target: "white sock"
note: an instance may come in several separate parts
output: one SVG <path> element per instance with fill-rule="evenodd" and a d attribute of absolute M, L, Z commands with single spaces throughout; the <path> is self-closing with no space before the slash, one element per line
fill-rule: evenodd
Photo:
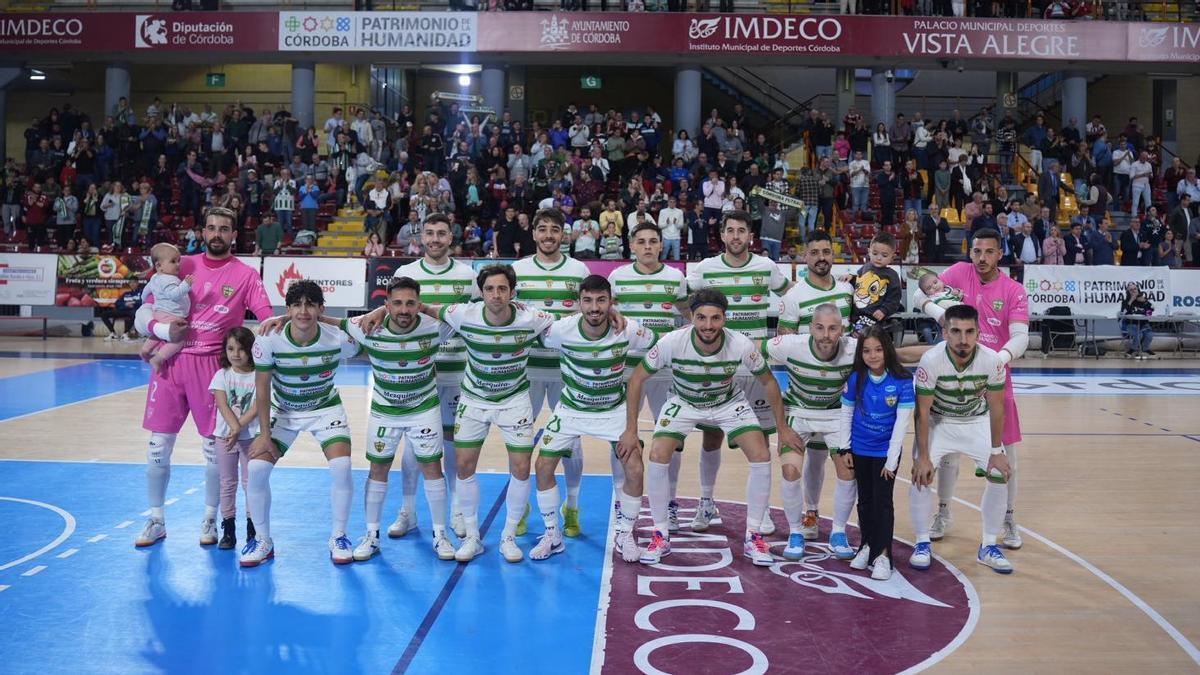
<path fill-rule="evenodd" d="M 412 445 L 406 441 L 401 460 L 401 475 L 402 509 L 407 512 L 415 514 L 416 510 L 415 506 L 418 484 L 421 474 Z"/>
<path fill-rule="evenodd" d="M 804 512 L 803 503 L 803 483 L 801 479 L 791 480 L 783 479 L 781 489 L 785 515 L 788 521 L 790 534 L 801 534 L 801 525 Z"/>
<path fill-rule="evenodd" d="M 270 538 L 270 510 L 271 504 L 270 475 L 274 465 L 264 460 L 252 459 L 248 462 L 248 471 L 247 504 L 249 513 L 252 513 L 256 532 L 256 538 L 264 541 Z"/>
<path fill-rule="evenodd" d="M 1017 465 L 1018 463 L 1017 450 L 1019 444 L 1010 444 L 1004 446 L 1010 468 L 1010 475 L 1007 481 L 1007 492 L 1006 509 L 1007 513 L 1013 513 L 1015 506 L 1015 501 L 1017 493 L 1017 486 L 1018 474 Z"/>
<path fill-rule="evenodd" d="M 164 519 L 163 507 L 165 499 L 165 495 L 170 479 L 170 462 L 177 435 L 153 432 L 148 442 L 147 459 L 147 484 L 148 500 L 151 511 L 151 517 L 160 520 Z"/>
<path fill-rule="evenodd" d="M 445 478 L 432 480 L 426 479 L 424 483 L 424 491 L 429 506 L 433 528 L 435 534 L 444 534 L 446 525 L 447 491 L 447 482 Z"/>
<path fill-rule="evenodd" d="M 205 459 L 205 493 L 206 519 L 215 518 L 220 497 L 220 473 L 216 455 L 216 448 L 215 439 L 205 437 L 202 441 L 202 452 Z"/>
<path fill-rule="evenodd" d="M 529 478 L 522 480 L 510 475 L 506 499 L 507 509 L 506 520 L 501 537 L 514 536 L 518 524 L 529 501 L 531 482 Z"/>
<path fill-rule="evenodd" d="M 557 529 L 559 525 L 558 515 L 559 501 L 559 496 L 557 484 L 546 490 L 538 490 L 536 496 L 538 505 L 546 530 Z"/>
<path fill-rule="evenodd" d="M 646 491 L 649 498 L 650 508 L 655 530 L 668 537 L 669 471 L 669 464 L 648 461 L 645 482 Z"/>
<path fill-rule="evenodd" d="M 456 446 L 453 440 L 443 439 L 443 470 L 447 493 L 452 497 L 455 493 L 455 487 L 457 475 L 456 460 Z"/>
<path fill-rule="evenodd" d="M 1002 528 L 1005 513 L 1006 489 L 1004 485 L 987 482 L 981 501 L 982 532 L 983 532 L 982 542 L 984 546 L 996 544 L 997 538 Z"/>
<path fill-rule="evenodd" d="M 747 522 L 747 537 L 751 533 L 757 533 L 761 525 L 762 515 L 766 510 L 769 503 L 771 486 L 771 461 L 764 462 L 750 462 L 746 486 Z"/>
<path fill-rule="evenodd" d="M 959 472 L 958 455 L 952 454 L 944 457 L 938 464 L 937 471 L 938 511 L 944 515 L 948 515 L 954 495 Z"/>
<path fill-rule="evenodd" d="M 345 534 L 350 511 L 353 492 L 350 457 L 339 457 L 328 460 L 331 477 L 331 499 L 332 519 L 331 536 L 336 537 Z"/>
<path fill-rule="evenodd" d="M 804 504 L 806 510 L 819 510 L 819 506 L 825 472 L 825 465 L 828 454 L 827 450 L 807 448 L 805 455 L 802 480 L 804 485 Z"/>
<path fill-rule="evenodd" d="M 170 323 L 155 322 L 151 330 L 152 334 L 164 342 L 170 342 Z"/>
<path fill-rule="evenodd" d="M 855 480 L 845 480 L 838 478 L 836 482 L 834 499 L 833 523 L 831 533 L 844 533 L 846 525 L 857 499 L 857 484 Z"/>
<path fill-rule="evenodd" d="M 627 532 L 632 530 L 640 513 L 642 497 L 627 494 L 623 489 L 619 495 L 620 504 L 621 508 L 616 528 L 619 532 Z"/>
<path fill-rule="evenodd" d="M 615 452 L 610 452 L 609 454 L 613 485 L 614 492 L 619 494 L 624 485 L 625 475 L 622 460 L 617 456 Z"/>
<path fill-rule="evenodd" d="M 377 532 L 380 528 L 381 514 L 388 488 L 388 482 L 368 478 L 365 490 L 365 519 L 368 532 Z"/>
<path fill-rule="evenodd" d="M 577 438 L 574 442 L 571 456 L 562 458 L 566 489 L 566 507 L 577 509 L 583 474 L 583 453 L 581 440 Z"/>
<path fill-rule="evenodd" d="M 701 498 L 713 499 L 715 486 L 721 462 L 721 452 L 719 448 L 711 450 L 706 449 L 701 451 L 700 460 L 700 478 Z"/>
<path fill-rule="evenodd" d="M 920 489 L 915 485 L 909 485 L 909 501 L 910 515 L 917 543 L 930 543 L 930 530 L 933 506 L 933 497 L 931 489 L 927 487 Z"/>
<path fill-rule="evenodd" d="M 670 500 L 675 501 L 677 497 L 679 479 L 681 467 L 681 462 L 682 452 L 673 452 L 669 464 Z"/>
<path fill-rule="evenodd" d="M 472 536 L 479 537 L 478 507 L 480 498 L 479 493 L 479 487 L 475 474 L 469 477 L 457 480 L 456 498 L 459 502 L 459 506 L 464 516 L 464 523 L 468 537 Z"/>

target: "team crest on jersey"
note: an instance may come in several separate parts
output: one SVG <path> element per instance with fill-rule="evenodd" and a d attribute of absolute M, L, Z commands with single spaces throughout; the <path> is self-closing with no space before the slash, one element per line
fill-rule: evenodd
<path fill-rule="evenodd" d="M 493 336 L 495 341 L 495 342 L 499 343 L 503 340 L 503 336 L 498 334 Z"/>
<path fill-rule="evenodd" d="M 383 452 L 385 448 L 385 443 L 382 441 L 377 441 L 374 443 L 374 447 L 377 452 Z"/>
<path fill-rule="evenodd" d="M 622 357 L 625 353 L 625 348 L 622 346 L 615 346 L 612 348 L 612 352 L 615 357 Z"/>
<path fill-rule="evenodd" d="M 992 306 L 995 312 L 1001 312 L 1005 304 L 1003 300 L 997 299 L 992 302 Z"/>
<path fill-rule="evenodd" d="M 234 286 L 226 285 L 222 285 L 222 293 L 225 298 L 230 298 L 235 292 Z"/>
<path fill-rule="evenodd" d="M 465 284 L 454 284 L 452 287 L 454 294 L 463 294 L 466 288 Z"/>
<path fill-rule="evenodd" d="M 567 290 L 573 292 L 578 288 L 578 283 L 573 281 L 567 281 L 566 286 Z"/>
<path fill-rule="evenodd" d="M 724 367 L 725 374 L 729 375 L 733 375 L 736 371 L 736 366 L 732 365 L 728 365 Z"/>
<path fill-rule="evenodd" d="M 549 445 L 552 439 L 552 436 L 548 434 L 544 434 L 542 438 L 542 441 L 543 445 Z"/>
<path fill-rule="evenodd" d="M 428 349 L 432 344 L 432 339 L 421 339 L 418 343 L 421 349 L 424 350 Z"/>
<path fill-rule="evenodd" d="M 321 359 L 323 364 L 328 364 L 332 362 L 334 358 L 330 355 L 324 355 Z"/>
<path fill-rule="evenodd" d="M 660 426 L 665 427 L 663 428 L 668 427 L 670 423 L 669 419 L 663 418 L 660 422 Z"/>
<path fill-rule="evenodd" d="M 898 401 L 898 396 L 885 396 L 885 402 L 888 407 L 895 407 Z"/>

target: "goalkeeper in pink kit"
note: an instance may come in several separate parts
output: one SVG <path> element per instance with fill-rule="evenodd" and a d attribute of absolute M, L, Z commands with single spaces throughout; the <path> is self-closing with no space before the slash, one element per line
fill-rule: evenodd
<path fill-rule="evenodd" d="M 219 472 L 213 435 L 216 411 L 209 384 L 220 367 L 219 358 L 227 330 L 242 325 L 247 309 L 261 321 L 271 317 L 272 310 L 258 272 L 232 256 L 236 236 L 234 212 L 223 208 L 213 208 L 206 212 L 203 234 L 207 249 L 205 253 L 183 257 L 179 274 L 193 276 L 190 292 L 191 308 L 188 318 L 188 332 L 181 352 L 167 361 L 151 376 L 142 427 L 151 432 L 147 456 L 147 479 L 150 516 L 135 543 L 138 547 L 149 546 L 166 537 L 164 513 L 164 499 L 170 476 L 170 460 L 179 430 L 190 413 L 201 436 L 206 466 L 205 514 L 200 539 L 202 545 L 217 544 L 216 512 L 219 501 Z M 138 311 L 137 327 L 140 333 L 166 339 L 171 326 L 153 321 L 149 311 Z"/>

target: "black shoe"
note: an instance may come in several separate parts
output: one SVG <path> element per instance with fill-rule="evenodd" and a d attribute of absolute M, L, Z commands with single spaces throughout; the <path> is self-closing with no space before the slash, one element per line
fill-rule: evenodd
<path fill-rule="evenodd" d="M 252 539 L 256 537 L 256 533 L 253 522 L 250 518 L 246 518 L 246 524 L 247 540 Z"/>
<path fill-rule="evenodd" d="M 218 544 L 218 548 L 224 550 L 235 548 L 237 543 L 236 536 L 235 517 L 223 518 L 221 525 L 222 535 Z"/>
<path fill-rule="evenodd" d="M 1156 357 L 1156 353 L 1150 350 L 1147 350 L 1144 352 L 1146 356 L 1151 357 Z"/>

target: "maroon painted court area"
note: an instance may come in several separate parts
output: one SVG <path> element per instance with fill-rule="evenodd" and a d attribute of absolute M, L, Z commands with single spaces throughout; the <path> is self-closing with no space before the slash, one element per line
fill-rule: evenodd
<path fill-rule="evenodd" d="M 827 546 L 829 521 L 823 518 L 819 540 L 808 543 L 804 561 L 788 562 L 779 555 L 786 543 L 787 524 L 780 510 L 772 510 L 777 532 L 770 539 L 778 561 L 773 567 L 755 567 L 741 554 L 745 505 L 720 501 L 723 523 L 702 534 L 689 531 L 695 500 L 680 500 L 683 529 L 672 538 L 672 553 L 659 565 L 651 567 L 614 559 L 605 627 L 603 673 L 655 673 L 822 672 L 890 673 L 937 660 L 957 646 L 960 633 L 974 624 L 977 601 L 969 583 L 937 560 L 926 573 L 907 568 L 911 546 L 897 542 L 892 546 L 897 570 L 887 582 L 871 580 L 868 571 L 857 571 L 833 557 Z M 651 534 L 648 512 L 638 523 L 641 539 Z M 858 531 L 849 529 L 851 544 L 857 544 Z"/>

